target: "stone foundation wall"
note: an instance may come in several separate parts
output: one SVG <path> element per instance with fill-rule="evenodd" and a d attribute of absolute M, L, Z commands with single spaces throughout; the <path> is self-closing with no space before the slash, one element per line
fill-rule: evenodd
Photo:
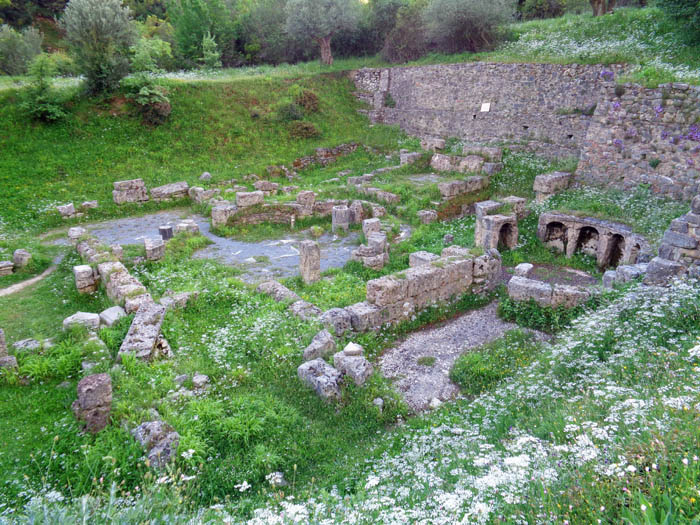
<path fill-rule="evenodd" d="M 656 89 L 647 89 L 637 85 L 603 86 L 603 94 L 590 124 L 576 174 L 577 181 L 585 183 L 622 188 L 633 188 L 641 183 L 650 184 L 655 192 L 678 199 L 689 200 L 700 191 L 700 86 L 675 83 L 662 86 Z"/>
<path fill-rule="evenodd" d="M 360 97 L 371 105 L 369 115 L 372 121 L 398 125 L 408 133 L 424 137 L 457 137 L 476 144 L 504 142 L 523 144 L 540 152 L 558 156 L 578 156 L 592 117 L 587 115 L 601 97 L 606 86 L 614 86 L 614 77 L 622 71 L 620 67 L 573 65 L 528 64 L 469 63 L 463 64 L 357 70 L 352 74 Z"/>

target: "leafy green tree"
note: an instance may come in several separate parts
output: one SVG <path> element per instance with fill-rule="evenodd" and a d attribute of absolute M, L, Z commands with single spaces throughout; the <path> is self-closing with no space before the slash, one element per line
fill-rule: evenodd
<path fill-rule="evenodd" d="M 700 42 L 700 0 L 658 0 L 658 4 L 670 18 L 676 21 L 684 33 L 691 41 Z"/>
<path fill-rule="evenodd" d="M 287 17 L 286 28 L 288 33 L 295 38 L 310 38 L 317 42 L 320 47 L 322 64 L 332 65 L 333 61 L 331 46 L 331 40 L 334 35 L 341 31 L 353 30 L 357 25 L 360 13 L 360 4 L 358 0 L 288 0 L 286 8 Z"/>
<path fill-rule="evenodd" d="M 438 50 L 448 53 L 468 51 L 474 52 L 489 48 L 497 42 L 499 26 L 513 19 L 515 11 L 515 2 L 511 0 L 491 0 L 487 2 L 483 0 L 431 0 L 426 9 L 423 16 L 426 26 L 428 38 L 437 45 Z"/>
<path fill-rule="evenodd" d="M 132 56 L 131 61 L 131 70 L 134 72 L 159 72 L 163 70 L 163 66 L 172 56 L 171 45 L 157 37 L 151 38 L 142 37 L 131 49 Z"/>
<path fill-rule="evenodd" d="M 33 28 L 28 28 L 20 32 L 7 25 L 2 25 L 0 28 L 0 72 L 10 75 L 20 75 L 26 73 L 28 66 L 34 57 L 41 53 L 42 36 L 40 32 Z"/>
<path fill-rule="evenodd" d="M 66 113 L 59 95 L 53 88 L 53 78 L 57 72 L 57 65 L 50 55 L 43 53 L 36 56 L 29 68 L 30 84 L 23 93 L 21 106 L 33 119 L 52 122 L 65 118 Z"/>
<path fill-rule="evenodd" d="M 201 63 L 204 68 L 212 70 L 213 69 L 221 68 L 222 65 L 221 60 L 221 54 L 218 49 L 217 43 L 208 31 L 207 34 L 203 36 L 202 47 L 202 52 Z"/>
<path fill-rule="evenodd" d="M 236 37 L 233 21 L 233 15 L 227 4 L 220 0 L 169 0 L 167 7 L 167 14 L 175 30 L 175 39 L 180 53 L 192 62 L 198 61 L 203 55 L 202 45 L 204 38 L 208 33 L 214 38 L 218 45 L 229 42 Z"/>
<path fill-rule="evenodd" d="M 136 32 L 127 7 L 122 6 L 121 0 L 70 0 L 60 24 L 66 33 L 66 38 L 75 57 L 78 68 L 85 75 L 87 88 L 90 93 L 98 93 L 117 89 L 120 79 L 129 73 L 129 50 L 136 39 Z"/>

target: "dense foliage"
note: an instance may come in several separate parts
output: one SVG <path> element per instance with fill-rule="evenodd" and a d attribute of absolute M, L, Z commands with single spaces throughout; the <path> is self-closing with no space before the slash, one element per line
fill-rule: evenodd
<path fill-rule="evenodd" d="M 659 0 L 658 5 L 673 19 L 678 22 L 683 29 L 683 31 L 691 40 L 700 41 L 700 2 L 697 0 Z"/>
<path fill-rule="evenodd" d="M 29 65 L 32 59 L 41 52 L 42 36 L 35 28 L 29 28 L 19 31 L 5 24 L 0 27 L 0 72 L 10 75 L 18 75 L 26 73 Z"/>
<path fill-rule="evenodd" d="M 129 9 L 122 6 L 121 0 L 70 0 L 60 23 L 66 33 L 66 37 L 77 60 L 77 65 L 85 76 L 87 90 L 92 93 L 97 93 L 116 89 L 119 80 L 129 73 L 129 49 L 135 40 L 135 31 L 130 19 Z"/>

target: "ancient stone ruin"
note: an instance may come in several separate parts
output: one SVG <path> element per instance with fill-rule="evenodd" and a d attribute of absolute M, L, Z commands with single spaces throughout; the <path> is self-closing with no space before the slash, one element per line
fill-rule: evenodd
<path fill-rule="evenodd" d="M 85 430 L 93 434 L 98 432 L 105 428 L 108 424 L 111 411 L 112 401 L 112 384 L 109 374 L 104 373 L 86 376 L 79 382 L 77 387 L 78 399 L 71 405 L 76 419 L 84 423 Z"/>
<path fill-rule="evenodd" d="M 646 240 L 641 236 L 635 233 L 626 225 L 588 217 L 580 217 L 553 212 L 540 214 L 537 235 L 539 240 L 549 247 L 570 257 L 575 253 L 582 253 L 595 258 L 598 266 L 602 268 L 613 267 L 623 264 L 633 264 L 649 256 L 650 248 Z"/>

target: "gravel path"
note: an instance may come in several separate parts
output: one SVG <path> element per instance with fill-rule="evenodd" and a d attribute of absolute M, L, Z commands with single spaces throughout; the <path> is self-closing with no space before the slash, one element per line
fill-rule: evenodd
<path fill-rule="evenodd" d="M 57 268 L 57 265 L 62 261 L 63 257 L 62 255 L 55 259 L 52 265 L 45 270 L 40 274 L 34 277 L 10 286 L 0 290 L 0 297 L 2 297 L 16 293 L 44 279 L 54 272 Z"/>
<path fill-rule="evenodd" d="M 515 324 L 502 321 L 497 314 L 497 301 L 483 308 L 466 313 L 439 326 L 416 332 L 408 336 L 401 344 L 386 351 L 380 359 L 380 368 L 385 377 L 394 381 L 394 386 L 403 396 L 408 405 L 417 412 L 426 410 L 438 404 L 435 399 L 443 402 L 451 399 L 458 394 L 459 388 L 449 380 L 449 372 L 454 362 L 465 350 L 476 347 L 501 337 L 506 331 L 517 328 Z M 422 357 L 435 357 L 433 366 L 420 365 L 417 360 Z"/>

